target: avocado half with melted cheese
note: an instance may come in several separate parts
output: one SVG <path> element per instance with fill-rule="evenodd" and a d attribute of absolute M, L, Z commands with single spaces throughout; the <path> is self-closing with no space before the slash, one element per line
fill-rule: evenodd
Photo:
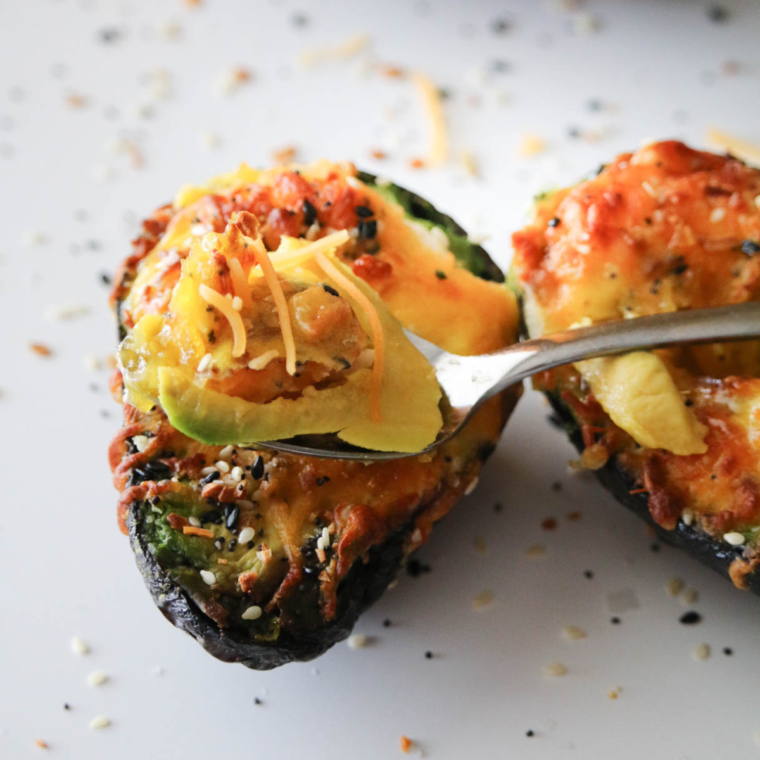
<path fill-rule="evenodd" d="M 582 184 L 538 198 L 530 224 L 513 236 L 514 257 L 510 279 L 521 298 L 525 331 L 531 338 L 576 325 L 657 313 L 758 300 L 760 290 L 760 172 L 731 157 L 696 151 L 679 142 L 667 140 L 621 156 Z M 654 525 L 664 540 L 682 547 L 733 580 L 738 587 L 760 592 L 760 385 L 760 342 L 675 348 L 586 361 L 534 377 L 534 386 L 547 396 L 581 456 L 579 464 L 595 471 L 602 483 L 622 502 Z"/>
<path fill-rule="evenodd" d="M 432 368 L 406 338 L 403 327 L 457 354 L 476 354 L 498 349 L 517 339 L 517 301 L 483 248 L 469 242 L 462 228 L 416 195 L 344 164 L 321 163 L 260 171 L 244 166 L 201 187 L 183 187 L 172 204 L 157 209 L 119 272 L 113 296 L 121 337 L 113 391 L 123 400 L 124 424 L 108 452 L 119 497 L 118 517 L 122 530 L 128 534 L 140 569 L 160 611 L 218 658 L 261 670 L 317 656 L 349 633 L 359 613 L 381 595 L 409 553 L 426 541 L 432 527 L 475 482 L 518 397 L 518 388 L 491 400 L 459 435 L 432 454 L 370 464 L 300 457 L 257 450 L 255 442 L 313 433 L 335 433 L 353 446 L 411 453 L 435 440 L 446 406 Z"/>

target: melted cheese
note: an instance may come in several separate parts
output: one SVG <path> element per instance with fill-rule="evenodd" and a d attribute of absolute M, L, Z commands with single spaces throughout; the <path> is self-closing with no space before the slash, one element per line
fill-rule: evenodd
<path fill-rule="evenodd" d="M 244 325 L 240 313 L 234 309 L 231 300 L 226 298 L 205 284 L 199 285 L 199 294 L 202 299 L 220 311 L 228 321 L 233 333 L 233 342 L 232 355 L 235 359 L 241 356 L 245 353 L 247 339 Z"/>

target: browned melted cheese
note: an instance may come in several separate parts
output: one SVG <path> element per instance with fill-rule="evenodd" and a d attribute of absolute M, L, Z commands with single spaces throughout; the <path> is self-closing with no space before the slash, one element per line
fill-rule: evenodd
<path fill-rule="evenodd" d="M 565 328 L 585 318 L 596 321 L 760 299 L 760 172 L 733 158 L 692 150 L 677 141 L 650 144 L 634 153 L 621 155 L 592 179 L 538 201 L 532 223 L 513 236 L 515 269 L 525 296 L 525 317 L 533 336 Z M 562 368 L 538 378 L 537 386 L 560 393 L 581 424 L 587 446 L 600 445 L 649 491 L 650 510 L 658 523 L 671 529 L 685 510 L 691 510 L 705 529 L 717 535 L 730 530 L 748 530 L 760 523 L 760 366 L 760 342 L 658 352 L 688 407 L 706 430 L 707 453 L 679 456 L 664 450 L 637 447 L 631 437 L 612 422 L 573 368 Z"/>

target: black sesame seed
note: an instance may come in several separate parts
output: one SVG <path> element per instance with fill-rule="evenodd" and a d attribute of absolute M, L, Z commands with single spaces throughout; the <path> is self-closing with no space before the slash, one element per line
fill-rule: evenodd
<path fill-rule="evenodd" d="M 592 579 L 594 575 L 593 571 L 589 570 L 585 570 L 587 571 L 584 571 L 584 577 L 588 579 Z"/>
<path fill-rule="evenodd" d="M 220 478 L 220 474 L 218 471 L 214 471 L 199 481 L 199 486 L 204 486 Z"/>
<path fill-rule="evenodd" d="M 742 242 L 741 251 L 748 256 L 752 256 L 759 252 L 760 252 L 760 243 L 753 240 L 747 239 Z"/>
<path fill-rule="evenodd" d="M 159 504 L 160 502 L 160 497 L 156 496 L 151 499 L 151 504 L 155 506 Z"/>
<path fill-rule="evenodd" d="M 511 23 L 507 20 L 502 18 L 498 18 L 493 20 L 490 24 L 490 28 L 493 33 L 498 35 L 505 34 L 511 27 Z"/>
<path fill-rule="evenodd" d="M 382 623 L 383 627 L 387 628 L 391 627 L 392 624 L 390 619 L 386 618 L 387 619 L 384 619 Z"/>
<path fill-rule="evenodd" d="M 100 275 L 100 279 L 102 283 L 108 286 L 112 285 L 112 280 L 109 274 L 105 273 L 101 273 Z"/>
<path fill-rule="evenodd" d="M 692 625 L 701 622 L 702 618 L 698 612 L 694 611 L 690 611 L 683 614 L 679 619 L 679 623 L 686 625 Z"/>
<path fill-rule="evenodd" d="M 254 541 L 252 540 L 250 541 L 248 541 L 246 545 L 249 550 L 254 548 Z"/>
<path fill-rule="evenodd" d="M 493 508 L 496 513 L 500 513 L 503 509 L 503 505 L 502 504 L 498 502 L 494 504 Z"/>
<path fill-rule="evenodd" d="M 617 625 L 621 623 L 621 619 L 619 617 L 615 616 L 610 619 L 610 621 L 613 625 Z"/>
<path fill-rule="evenodd" d="M 431 659 L 433 658 L 433 654 L 432 651 L 426 651 L 424 656 L 425 656 L 426 659 Z"/>
<path fill-rule="evenodd" d="M 298 28 L 302 28 L 308 25 L 309 19 L 307 15 L 303 13 L 297 13 L 292 16 L 291 21 L 293 25 Z"/>
<path fill-rule="evenodd" d="M 728 20 L 730 13 L 725 7 L 718 5 L 713 5 L 708 7 L 707 14 L 709 20 L 715 23 L 722 23 Z"/>
<path fill-rule="evenodd" d="M 547 224 L 548 224 L 549 227 L 553 228 L 559 225 L 561 220 L 557 217 L 553 217 L 553 218 L 549 220 Z"/>
<path fill-rule="evenodd" d="M 364 205 L 359 205 L 354 208 L 355 212 L 359 218 L 367 218 L 373 216 L 374 214 L 373 210 L 369 207 Z"/>
<path fill-rule="evenodd" d="M 213 524 L 221 524 L 223 519 L 220 511 L 216 509 L 212 509 L 205 512 L 201 514 L 199 518 L 202 524 L 212 523 Z"/>
<path fill-rule="evenodd" d="M 650 550 L 654 553 L 658 553 L 659 552 L 661 548 L 660 544 L 655 542 L 650 546 Z"/>
<path fill-rule="evenodd" d="M 235 528 L 239 517 L 239 508 L 236 504 L 233 507 L 226 510 L 226 526 L 229 531 Z"/>
<path fill-rule="evenodd" d="M 554 481 L 551 486 L 552 490 L 552 491 L 559 492 L 562 488 L 562 484 L 558 481 Z"/>
<path fill-rule="evenodd" d="M 328 284 L 324 283 L 323 282 L 322 287 L 327 293 L 336 297 L 339 297 L 339 292 L 331 286 Z"/>
<path fill-rule="evenodd" d="M 252 467 L 251 474 L 254 479 L 259 480 L 263 477 L 264 473 L 264 461 L 262 456 L 258 455 L 256 458 Z"/>
<path fill-rule="evenodd" d="M 255 698 L 254 699 L 254 704 L 257 705 L 262 705 L 263 703 L 261 699 L 257 697 Z"/>
<path fill-rule="evenodd" d="M 440 280 L 444 280 L 448 278 L 447 277 L 446 273 L 441 270 L 436 270 L 435 273 L 436 277 Z"/>
<path fill-rule="evenodd" d="M 71 705 L 68 703 L 64 703 L 63 705 L 63 709 L 69 711 L 67 710 L 71 710 Z"/>
<path fill-rule="evenodd" d="M 431 566 L 424 564 L 419 560 L 415 559 L 411 559 L 407 564 L 407 572 L 411 577 L 416 578 L 420 576 L 421 574 L 431 572 Z"/>
<path fill-rule="evenodd" d="M 724 647 L 723 650 L 723 654 L 727 656 L 732 656 L 733 654 L 733 649 L 729 647 Z"/>
<path fill-rule="evenodd" d="M 311 226 L 315 222 L 317 218 L 317 209 L 308 199 L 304 199 L 302 207 L 304 214 L 304 222 L 307 226 Z"/>
<path fill-rule="evenodd" d="M 228 551 L 233 551 L 237 546 L 237 539 L 234 538 L 230 540 L 228 547 Z"/>
<path fill-rule="evenodd" d="M 118 41 L 121 36 L 121 32 L 115 28 L 107 28 L 100 30 L 98 35 L 101 42 L 108 44 Z"/>
<path fill-rule="evenodd" d="M 373 219 L 360 219 L 357 226 L 359 239 L 367 240 L 375 238 L 377 231 L 377 221 Z"/>
<path fill-rule="evenodd" d="M 688 270 L 688 265 L 685 263 L 680 263 L 672 270 L 672 274 L 676 275 L 680 275 Z M 760 247 L 757 249 L 760 250 Z"/>
<path fill-rule="evenodd" d="M 529 730 L 526 731 L 526 736 L 529 737 L 533 737 L 534 735 L 534 731 L 529 729 Z"/>

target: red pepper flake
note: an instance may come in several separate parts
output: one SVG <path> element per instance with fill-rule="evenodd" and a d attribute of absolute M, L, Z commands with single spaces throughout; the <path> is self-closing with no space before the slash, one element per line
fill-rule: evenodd
<path fill-rule="evenodd" d="M 52 356 L 53 352 L 49 347 L 43 344 L 39 343 L 31 343 L 30 347 L 33 352 L 39 355 L 44 357 L 48 357 Z"/>
<path fill-rule="evenodd" d="M 387 153 L 384 151 L 379 149 L 375 149 L 370 152 L 371 157 L 377 160 L 383 160 L 387 158 Z"/>
<path fill-rule="evenodd" d="M 408 753 L 413 744 L 412 740 L 405 736 L 401 736 L 400 743 L 401 749 L 403 753 Z"/>
<path fill-rule="evenodd" d="M 570 521 L 577 521 L 581 519 L 581 512 L 577 511 L 575 511 L 567 514 L 567 519 Z"/>
<path fill-rule="evenodd" d="M 293 146 L 286 146 L 272 152 L 272 157 L 277 164 L 286 164 L 292 162 L 295 158 L 298 150 Z"/>
<path fill-rule="evenodd" d="M 405 72 L 403 68 L 397 66 L 391 65 L 385 65 L 381 67 L 380 72 L 382 75 L 391 78 L 401 78 L 405 76 Z"/>
<path fill-rule="evenodd" d="M 170 526 L 172 528 L 176 530 L 181 530 L 189 524 L 186 518 L 182 516 L 172 512 L 167 517 L 167 522 Z"/>
<path fill-rule="evenodd" d="M 421 169 L 425 167 L 425 163 L 422 159 L 418 158 L 412 158 L 409 162 L 409 166 L 413 169 Z"/>
<path fill-rule="evenodd" d="M 541 529 L 548 531 L 554 531 L 557 527 L 557 522 L 555 518 L 551 517 L 544 519 L 541 523 Z"/>
<path fill-rule="evenodd" d="M 82 95 L 76 93 L 72 93 L 67 95 L 65 99 L 66 105 L 74 109 L 79 109 L 84 108 L 87 104 L 87 99 Z"/>
<path fill-rule="evenodd" d="M 630 490 L 629 493 L 631 495 L 641 494 L 644 493 L 648 493 L 648 489 L 646 488 L 640 488 L 638 489 Z"/>
<path fill-rule="evenodd" d="M 35 745 L 40 748 L 44 749 L 48 749 L 50 747 L 49 746 L 44 740 L 40 739 L 36 739 L 35 741 Z"/>

